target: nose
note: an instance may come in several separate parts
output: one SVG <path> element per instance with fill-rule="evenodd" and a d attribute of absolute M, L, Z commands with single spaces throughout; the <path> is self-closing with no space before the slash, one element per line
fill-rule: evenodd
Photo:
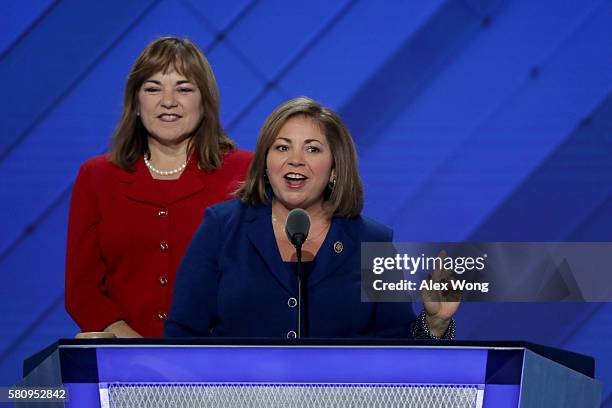
<path fill-rule="evenodd" d="M 171 108 L 175 107 L 177 104 L 174 92 L 173 90 L 165 90 L 162 95 L 162 97 L 161 106 L 168 109 Z"/>
<path fill-rule="evenodd" d="M 288 164 L 292 166 L 303 166 L 304 164 L 304 152 L 300 149 L 291 149 L 291 155 L 290 155 Z"/>

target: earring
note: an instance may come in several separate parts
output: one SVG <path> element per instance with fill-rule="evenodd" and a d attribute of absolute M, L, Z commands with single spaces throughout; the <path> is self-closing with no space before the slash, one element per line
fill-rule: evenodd
<path fill-rule="evenodd" d="M 137 116 L 140 116 L 140 112 L 138 110 L 136 113 Z"/>
<path fill-rule="evenodd" d="M 328 184 L 328 188 L 331 190 L 333 190 L 335 188 L 336 184 L 336 177 L 334 177 Z"/>

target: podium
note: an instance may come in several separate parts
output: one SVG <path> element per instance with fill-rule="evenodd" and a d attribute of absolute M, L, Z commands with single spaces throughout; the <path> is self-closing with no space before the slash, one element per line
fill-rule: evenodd
<path fill-rule="evenodd" d="M 280 341 L 263 339 L 139 339 L 86 340 L 71 339 L 58 341 L 25 361 L 21 387 L 64 387 L 68 392 L 68 401 L 54 405 L 69 407 L 311 407 L 519 407 L 600 407 L 601 384 L 594 379 L 594 359 L 583 355 L 524 342 L 409 341 L 397 340 L 306 340 Z M 30 405 L 40 407 L 39 402 Z"/>

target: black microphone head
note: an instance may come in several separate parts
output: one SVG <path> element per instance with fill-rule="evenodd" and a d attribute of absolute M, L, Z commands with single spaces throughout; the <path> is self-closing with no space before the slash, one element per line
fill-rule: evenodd
<path fill-rule="evenodd" d="M 287 218 L 285 229 L 286 234 L 290 242 L 295 246 L 301 246 L 307 238 L 310 227 L 310 219 L 308 213 L 304 210 L 300 208 L 297 208 L 290 211 Z"/>

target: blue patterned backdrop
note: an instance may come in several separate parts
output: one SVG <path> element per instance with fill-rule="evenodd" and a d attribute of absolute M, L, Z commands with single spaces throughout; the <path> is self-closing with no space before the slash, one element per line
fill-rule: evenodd
<path fill-rule="evenodd" d="M 3 216 L 0 246 L 0 385 L 12 384 L 19 378 L 22 359 L 61 337 L 72 337 L 78 330 L 63 308 L 64 264 L 67 215 L 71 187 L 80 162 L 105 150 L 121 109 L 122 87 L 132 62 L 146 43 L 158 36 L 169 34 L 191 37 L 204 49 L 217 75 L 222 99 L 222 117 L 225 127 L 242 148 L 253 149 L 259 126 L 274 107 L 291 96 L 308 95 L 341 112 L 356 140 L 366 192 L 366 214 L 393 226 L 399 241 L 612 241 L 612 0 L 568 0 L 288 1 L 206 0 L 125 1 L 29 0 L 3 3 L 0 18 L 0 76 L 4 103 L 0 129 L 0 212 Z M 522 339 L 590 354 L 597 358 L 597 376 L 604 381 L 604 407 L 612 407 L 612 304 L 464 304 L 458 317 L 460 339 Z"/>

